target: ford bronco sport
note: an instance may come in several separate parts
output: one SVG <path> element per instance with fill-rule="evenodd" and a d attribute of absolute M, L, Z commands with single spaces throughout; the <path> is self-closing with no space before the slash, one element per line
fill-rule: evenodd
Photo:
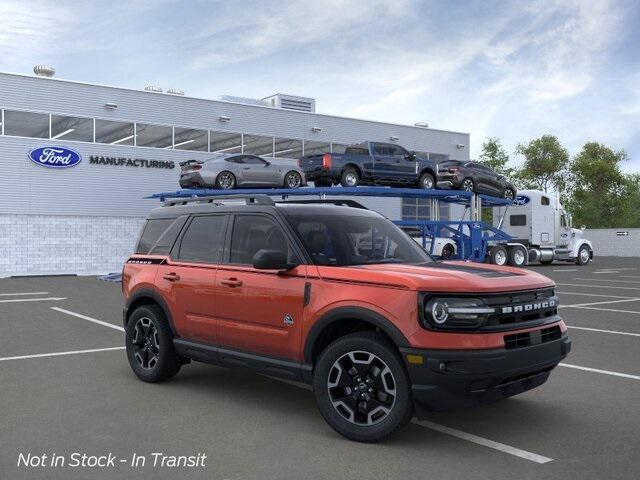
<path fill-rule="evenodd" d="M 274 203 L 268 196 L 210 197 L 170 201 L 152 211 L 143 230 L 135 254 L 127 260 L 123 270 L 124 318 L 127 357 L 135 374 L 147 383 L 168 380 L 191 360 L 236 368 L 247 368 L 268 375 L 312 384 L 319 410 L 331 428 L 356 441 L 374 441 L 386 437 L 409 421 L 413 414 L 422 419 L 427 412 L 458 409 L 493 402 L 540 386 L 571 348 L 565 324 L 558 315 L 553 281 L 532 271 L 460 262 L 437 262 L 389 220 L 366 209 L 299 202 Z"/>

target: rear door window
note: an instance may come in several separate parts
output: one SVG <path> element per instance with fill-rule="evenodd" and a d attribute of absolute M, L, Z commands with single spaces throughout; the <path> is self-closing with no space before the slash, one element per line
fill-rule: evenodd
<path fill-rule="evenodd" d="M 189 224 L 181 240 L 177 258 L 182 261 L 209 263 L 219 263 L 221 259 L 224 243 L 227 219 L 227 215 L 208 215 L 204 216 L 195 216 Z"/>

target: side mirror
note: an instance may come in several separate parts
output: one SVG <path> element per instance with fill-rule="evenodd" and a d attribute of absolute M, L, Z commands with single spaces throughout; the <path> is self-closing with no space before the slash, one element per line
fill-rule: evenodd
<path fill-rule="evenodd" d="M 275 249 L 260 249 L 254 256 L 252 260 L 253 266 L 254 268 L 262 270 L 276 270 L 285 271 L 296 267 L 298 264 L 289 263 L 288 261 L 286 252 Z"/>
<path fill-rule="evenodd" d="M 410 151 L 405 157 L 405 159 L 409 161 L 413 161 L 416 159 L 416 155 L 415 151 Z"/>
<path fill-rule="evenodd" d="M 271 165 L 271 162 L 265 160 L 265 165 L 263 166 L 267 167 Z"/>

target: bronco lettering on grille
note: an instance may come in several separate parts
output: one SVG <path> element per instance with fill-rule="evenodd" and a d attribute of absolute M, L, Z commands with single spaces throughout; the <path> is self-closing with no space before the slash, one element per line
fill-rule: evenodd
<path fill-rule="evenodd" d="M 506 306 L 501 308 L 501 313 L 507 314 L 510 313 L 514 313 L 531 312 L 543 309 L 552 308 L 556 307 L 557 303 L 556 299 L 551 299 L 544 301 L 524 304 L 512 306 Z"/>

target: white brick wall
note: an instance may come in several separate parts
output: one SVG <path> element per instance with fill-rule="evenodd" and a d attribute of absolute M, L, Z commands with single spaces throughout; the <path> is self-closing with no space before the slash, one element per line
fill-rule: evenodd
<path fill-rule="evenodd" d="M 0 277 L 19 275 L 73 274 L 86 275 L 95 275 L 121 271 L 123 262 L 132 252 L 145 219 L 138 217 L 61 216 L 27 215 L 0 215 Z"/>

